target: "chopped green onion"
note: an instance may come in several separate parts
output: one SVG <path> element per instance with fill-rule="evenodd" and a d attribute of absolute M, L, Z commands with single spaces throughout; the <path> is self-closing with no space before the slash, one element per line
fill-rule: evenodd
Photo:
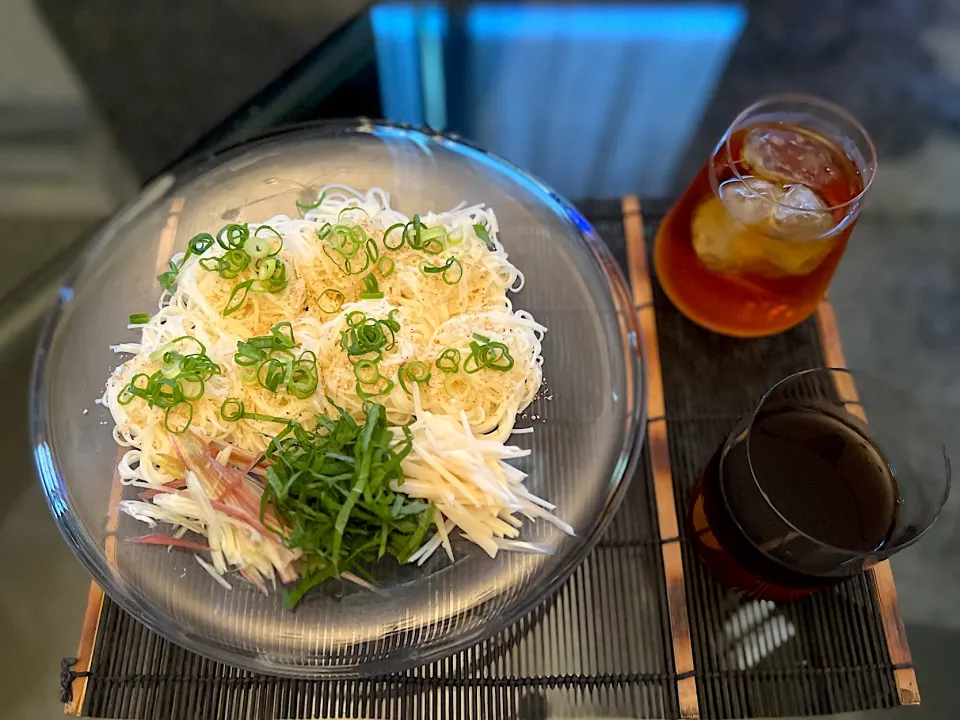
<path fill-rule="evenodd" d="M 462 245 L 464 238 L 464 234 L 462 226 L 456 228 L 451 232 L 447 234 L 446 239 L 447 245 L 452 247 Z"/>
<path fill-rule="evenodd" d="M 249 236 L 249 227 L 245 224 L 228 224 L 219 231 L 216 237 L 216 241 L 224 250 L 237 249 L 241 249 Z"/>
<path fill-rule="evenodd" d="M 150 320 L 150 316 L 145 313 L 139 313 L 135 314 L 131 314 L 129 317 L 129 324 L 134 324 L 139 325 L 148 323 Z"/>
<path fill-rule="evenodd" d="M 456 373 L 460 370 L 461 356 L 460 351 L 454 348 L 447 348 L 439 355 L 435 362 L 435 366 L 442 372 L 447 373 Z"/>
<path fill-rule="evenodd" d="M 332 288 L 328 288 L 322 293 L 318 299 L 318 305 L 321 311 L 328 314 L 331 314 L 339 312 L 345 300 L 344 294 L 340 291 Z"/>
<path fill-rule="evenodd" d="M 372 354 L 378 355 L 385 351 L 392 350 L 396 344 L 396 333 L 400 328 L 400 324 L 391 318 L 384 320 L 371 319 L 357 311 L 347 314 L 348 330 L 341 331 L 341 346 L 352 358 L 362 358 Z"/>
<path fill-rule="evenodd" d="M 381 376 L 378 365 L 375 361 L 363 359 L 354 364 L 354 372 L 358 382 L 364 385 L 371 385 L 375 384 L 380 380 Z"/>
<path fill-rule="evenodd" d="M 314 393 L 319 384 L 316 354 L 311 351 L 304 351 L 299 358 L 293 365 L 291 376 L 287 383 L 287 391 L 301 399 L 305 399 Z"/>
<path fill-rule="evenodd" d="M 276 392 L 283 381 L 287 371 L 287 366 L 283 361 L 277 358 L 269 358 L 258 368 L 257 379 L 260 385 L 271 392 Z"/>
<path fill-rule="evenodd" d="M 384 293 L 379 289 L 378 281 L 372 272 L 365 277 L 365 290 L 358 295 L 363 299 L 381 299 L 384 297 Z"/>
<path fill-rule="evenodd" d="M 264 281 L 268 280 L 273 275 L 277 268 L 277 260 L 274 258 L 267 258 L 258 263 L 258 267 L 257 271 L 259 280 Z"/>
<path fill-rule="evenodd" d="M 463 371 L 468 374 L 473 374 L 485 368 L 504 372 L 513 368 L 515 363 L 506 345 L 499 342 L 494 342 L 485 336 L 474 333 L 474 341 L 470 342 L 471 352 L 463 364 Z"/>
<path fill-rule="evenodd" d="M 368 216 L 369 218 L 369 213 L 361 207 L 357 206 L 349 206 L 341 209 L 338 213 L 338 219 L 348 212 L 353 211 L 359 211 Z"/>
<path fill-rule="evenodd" d="M 179 266 L 170 260 L 168 263 L 169 270 L 160 274 L 157 278 L 162 287 L 168 292 L 172 293 L 174 289 L 180 270 L 191 255 L 201 255 L 213 245 L 214 237 L 207 233 L 200 233 L 192 238 L 188 243 L 188 248 L 183 257 Z"/>
<path fill-rule="evenodd" d="M 188 247 L 190 254 L 197 255 L 201 255 L 213 245 L 215 241 L 214 237 L 208 233 L 200 233 L 192 238 L 188 243 Z"/>
<path fill-rule="evenodd" d="M 233 289 L 229 297 L 228 302 L 221 314 L 225 317 L 240 309 L 244 303 L 249 292 L 255 281 L 253 280 L 246 280 L 236 285 Z"/>
<path fill-rule="evenodd" d="M 230 422 L 237 421 L 243 417 L 244 407 L 242 401 L 234 397 L 229 397 L 221 405 L 220 413 L 223 420 Z"/>
<path fill-rule="evenodd" d="M 241 272 L 249 266 L 252 257 L 244 250 L 240 249 L 230 249 L 220 259 L 219 275 L 225 279 L 234 279 L 239 276 Z"/>
<path fill-rule="evenodd" d="M 461 262 L 453 257 L 448 259 L 447 266 L 441 274 L 441 278 L 446 285 L 453 285 L 459 283 L 463 276 L 463 270 Z"/>
<path fill-rule="evenodd" d="M 200 355 L 206 355 L 206 346 L 195 337 L 188 335 L 183 335 L 169 341 L 155 350 L 149 355 L 149 359 L 154 360 L 163 359 L 167 353 L 184 343 L 194 343 L 199 349 L 193 354 Z"/>
<path fill-rule="evenodd" d="M 443 265 L 438 266 L 425 262 L 421 263 L 420 269 L 423 274 L 430 275 L 439 274 L 444 282 L 449 285 L 457 284 L 462 278 L 463 274 L 463 269 L 459 260 L 451 255 Z"/>
<path fill-rule="evenodd" d="M 165 411 L 164 420 L 164 427 L 170 432 L 176 434 L 181 434 L 187 430 L 192 422 L 194 414 L 194 409 L 191 403 L 184 400 L 169 408 Z M 186 417 L 173 417 L 174 422 L 171 426 L 171 414 L 185 406 Z"/>
<path fill-rule="evenodd" d="M 151 407 L 158 407 L 164 410 L 164 423 L 167 430 L 174 433 L 182 433 L 191 425 L 194 411 L 190 401 L 199 399 L 203 394 L 206 380 L 221 373 L 221 368 L 207 356 L 205 346 L 193 336 L 181 336 L 163 345 L 149 356 L 154 360 L 162 360 L 161 368 L 149 376 L 143 373 L 136 374 L 118 395 L 118 402 L 123 405 L 129 404 L 135 397 L 144 400 Z M 182 345 L 189 340 L 199 347 L 199 352 L 184 354 Z"/>
<path fill-rule="evenodd" d="M 248 419 L 292 425 L 294 421 L 281 417 L 255 413 L 249 413 L 245 411 L 243 402 L 237 398 L 233 397 L 228 397 L 223 403 L 220 410 L 221 418 L 228 422 L 234 422 L 243 419 Z"/>
<path fill-rule="evenodd" d="M 234 362 L 242 367 L 249 367 L 260 364 L 266 356 L 266 352 L 262 349 L 257 347 L 248 341 L 238 341 L 238 348 L 237 352 L 234 356 Z"/>
<path fill-rule="evenodd" d="M 356 258 L 354 257 L 347 258 L 344 264 L 344 272 L 348 275 L 357 275 L 366 271 L 370 264 L 370 258 L 365 252 L 363 255 L 363 264 L 356 268 Z"/>
<path fill-rule="evenodd" d="M 172 293 L 176 284 L 179 271 L 179 267 L 173 262 L 169 260 L 168 264 L 169 270 L 157 276 L 157 280 L 166 291 Z"/>
<path fill-rule="evenodd" d="M 305 204 L 300 202 L 299 200 L 295 203 L 297 207 L 304 210 L 308 210 L 315 209 L 320 206 L 323 202 L 325 198 L 326 193 L 324 191 L 315 202 L 311 204 Z"/>
<path fill-rule="evenodd" d="M 395 384 L 392 380 L 382 377 L 379 379 L 385 383 L 381 386 L 374 387 L 370 389 L 364 388 L 361 383 L 358 382 L 356 386 L 356 391 L 358 396 L 363 399 L 367 399 L 388 394 L 395 386 Z"/>
<path fill-rule="evenodd" d="M 244 243 L 244 249 L 252 258 L 257 259 L 264 258 L 269 254 L 270 248 L 268 240 L 264 238 L 252 237 Z"/>
<path fill-rule="evenodd" d="M 311 351 L 304 351 L 297 360 L 291 350 L 296 344 L 291 322 L 284 321 L 276 324 L 271 330 L 271 335 L 252 337 L 245 341 L 238 342 L 238 350 L 234 357 L 235 363 L 250 370 L 244 379 L 255 380 L 266 389 L 276 393 L 283 385 L 287 392 L 302 399 L 310 396 L 319 385 L 316 355 Z M 256 371 L 251 370 L 256 365 Z"/>
<path fill-rule="evenodd" d="M 442 227 L 434 228 L 422 228 L 420 233 L 421 247 L 422 251 L 429 254 L 434 255 L 442 253 L 445 248 L 444 240 L 446 235 L 446 230 Z"/>
<path fill-rule="evenodd" d="M 368 238 L 365 243 L 366 251 L 371 261 L 374 262 L 379 258 L 380 254 L 379 249 L 376 243 L 372 238 Z"/>
<path fill-rule="evenodd" d="M 388 277 L 393 274 L 395 267 L 395 263 L 393 259 L 386 256 L 381 256 L 377 262 L 376 266 L 382 277 Z"/>
<path fill-rule="evenodd" d="M 382 243 L 387 250 L 395 251 L 400 249 L 404 243 L 404 231 L 405 225 L 402 223 L 398 223 L 389 227 L 385 232 L 382 239 Z M 396 228 L 401 230 L 399 243 L 392 245 L 388 243 L 388 237 Z"/>
<path fill-rule="evenodd" d="M 253 236 L 262 241 L 264 238 L 260 237 L 260 233 L 265 230 L 273 234 L 278 239 L 279 243 L 278 247 L 273 252 L 269 253 L 268 257 L 274 257 L 278 256 L 283 247 L 284 242 L 283 237 L 276 229 L 268 225 L 262 225 L 257 228 Z"/>
<path fill-rule="evenodd" d="M 423 243 L 421 235 L 422 231 L 422 221 L 420 215 L 415 214 L 411 222 L 406 225 L 404 231 L 404 236 L 407 243 L 412 249 L 421 250 L 423 246 Z M 412 235 L 408 234 L 408 228 L 412 233 Z"/>
<path fill-rule="evenodd" d="M 429 382 L 431 375 L 429 368 L 423 361 L 414 361 L 407 364 L 402 365 L 398 373 L 398 379 L 403 390 L 410 394 L 406 381 L 414 382 L 420 384 Z"/>
<path fill-rule="evenodd" d="M 492 240 L 486 228 L 483 224 L 477 223 L 473 227 L 478 238 L 484 243 L 488 250 L 492 252 L 496 250 L 495 244 Z"/>
<path fill-rule="evenodd" d="M 292 328 L 292 324 L 288 321 L 284 321 L 276 324 L 271 330 L 271 335 L 274 339 L 276 344 L 285 348 L 291 348 L 295 346 L 295 341 Z"/>

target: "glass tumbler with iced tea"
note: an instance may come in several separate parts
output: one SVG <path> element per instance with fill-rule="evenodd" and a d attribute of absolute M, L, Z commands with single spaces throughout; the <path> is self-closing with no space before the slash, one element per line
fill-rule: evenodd
<path fill-rule="evenodd" d="M 876 154 L 871 140 L 860 124 L 840 107 L 812 97 L 787 95 L 765 98 L 743 111 L 734 121 L 707 162 L 661 224 L 655 243 L 655 265 L 660 283 L 670 299 L 689 319 L 711 330 L 732 336 L 753 337 L 775 334 L 796 325 L 811 314 L 824 294 L 845 248 L 876 169 Z"/>

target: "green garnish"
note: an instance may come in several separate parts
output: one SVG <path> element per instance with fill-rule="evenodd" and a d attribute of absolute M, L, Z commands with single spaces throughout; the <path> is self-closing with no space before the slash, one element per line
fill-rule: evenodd
<path fill-rule="evenodd" d="M 157 276 L 158 281 L 166 291 L 172 293 L 174 289 L 180 270 L 188 258 L 192 255 L 201 255 L 213 245 L 214 241 L 213 236 L 208 233 L 200 233 L 192 238 L 188 243 L 188 248 L 183 257 L 179 265 L 170 260 L 168 263 L 169 270 Z"/>
<path fill-rule="evenodd" d="M 320 206 L 323 202 L 325 198 L 326 193 L 324 191 L 315 202 L 311 204 L 305 204 L 298 201 L 295 203 L 297 207 L 303 210 L 308 210 L 315 209 Z"/>
<path fill-rule="evenodd" d="M 246 240 L 249 236 L 249 227 L 245 224 L 229 224 L 220 229 L 216 237 L 216 241 L 224 250 L 237 249 L 242 248 Z"/>
<path fill-rule="evenodd" d="M 410 499 L 393 489 L 405 480 L 400 465 L 413 446 L 409 431 L 404 430 L 404 439 L 396 444 L 382 405 L 368 404 L 363 426 L 341 409 L 338 419 L 320 415 L 315 433 L 293 422 L 271 441 L 264 455 L 267 466 L 266 485 L 261 503 L 261 523 L 267 508 L 272 508 L 281 524 L 280 534 L 289 548 L 301 548 L 305 556 L 299 584 L 283 593 L 286 605 L 292 610 L 312 587 L 347 570 L 367 578 L 369 568 L 388 553 L 404 564 L 422 545 L 434 517 L 433 505 Z"/>
<path fill-rule="evenodd" d="M 404 241 L 411 249 L 418 250 L 433 255 L 442 253 L 445 247 L 446 230 L 442 227 L 428 228 L 424 227 L 420 215 L 414 215 L 412 221 L 403 226 L 401 246 Z M 388 249 L 392 249 L 386 242 L 386 235 L 385 233 L 384 244 Z M 387 230 L 387 234 L 398 226 L 394 225 Z"/>
<path fill-rule="evenodd" d="M 434 228 L 421 228 L 420 234 L 420 238 L 422 245 L 422 251 L 428 254 L 435 255 L 442 253 L 445 247 L 446 230 L 442 227 Z"/>
<path fill-rule="evenodd" d="M 462 265 L 459 260 L 451 255 L 444 264 L 439 266 L 424 262 L 420 266 L 421 272 L 427 275 L 439 274 L 444 282 L 449 285 L 457 284 L 462 278 L 463 274 L 463 270 Z"/>
<path fill-rule="evenodd" d="M 496 250 L 495 244 L 490 237 L 486 228 L 483 224 L 477 223 L 473 227 L 478 238 L 484 243 L 488 250 L 492 252 Z"/>
<path fill-rule="evenodd" d="M 319 384 L 316 355 L 311 351 L 305 351 L 297 358 L 291 350 L 296 345 L 291 323 L 286 321 L 275 324 L 269 335 L 252 337 L 245 341 L 238 342 L 234 362 L 241 367 L 256 367 L 255 378 L 262 387 L 276 394 L 283 387 L 290 394 L 302 399 L 308 397 L 314 393 Z"/>
<path fill-rule="evenodd" d="M 354 366 L 354 371 L 357 379 L 356 390 L 358 396 L 365 399 L 389 393 L 396 386 L 393 381 L 381 375 L 377 364 L 384 351 L 392 350 L 396 344 L 396 333 L 400 328 L 400 323 L 393 317 L 397 310 L 392 310 L 387 320 L 370 319 L 362 311 L 350 311 L 345 318 L 348 329 L 341 332 L 341 346 Z"/>
<path fill-rule="evenodd" d="M 404 233 L 405 225 L 402 223 L 398 223 L 388 227 L 383 236 L 382 241 L 383 246 L 388 250 L 394 251 L 398 250 L 403 246 L 405 238 L 405 231 Z M 393 245 L 389 244 L 388 239 L 389 235 L 395 230 L 401 230 L 399 243 Z"/>
<path fill-rule="evenodd" d="M 345 274 L 354 275 L 364 272 L 371 263 L 371 253 L 367 245 L 368 240 L 361 226 L 352 226 L 340 224 L 334 225 L 327 223 L 317 232 L 317 236 L 323 243 L 323 251 Z"/>
<path fill-rule="evenodd" d="M 460 351 L 454 348 L 447 348 L 439 355 L 435 362 L 435 366 L 442 372 L 449 374 L 459 372 L 461 360 L 461 355 Z"/>
<path fill-rule="evenodd" d="M 365 299 L 381 299 L 384 297 L 384 293 L 380 291 L 378 282 L 373 273 L 370 273 L 364 278 L 365 290 L 359 294 L 360 298 Z"/>
<path fill-rule="evenodd" d="M 395 267 L 395 262 L 389 257 L 383 256 L 379 258 L 376 264 L 377 269 L 381 274 L 382 277 L 388 277 L 393 274 Z"/>
<path fill-rule="evenodd" d="M 395 386 L 393 381 L 382 376 L 376 360 L 362 359 L 354 363 L 354 372 L 357 380 L 356 391 L 360 398 L 369 398 L 389 393 Z"/>
<path fill-rule="evenodd" d="M 378 360 L 382 356 L 382 352 L 392 350 L 396 344 L 396 333 L 400 328 L 400 323 L 391 317 L 385 320 L 368 318 L 362 311 L 351 311 L 346 317 L 348 329 L 341 332 L 341 346 L 354 362 L 361 359 L 371 359 Z"/>
<path fill-rule="evenodd" d="M 463 227 L 458 227 L 446 235 L 446 241 L 447 245 L 452 247 L 462 245 L 464 238 Z"/>
<path fill-rule="evenodd" d="M 188 243 L 188 248 L 191 254 L 200 256 L 214 244 L 215 240 L 213 236 L 208 233 L 200 233 L 192 238 Z"/>
<path fill-rule="evenodd" d="M 505 372 L 514 367 L 514 361 L 507 346 L 503 343 L 491 341 L 488 337 L 475 333 L 470 344 L 471 352 L 463 363 L 463 371 L 468 374 L 473 374 L 485 368 Z"/>
<path fill-rule="evenodd" d="M 267 225 L 260 225 L 252 235 L 247 224 L 228 224 L 218 232 L 215 241 L 225 251 L 223 255 L 201 259 L 200 264 L 205 270 L 219 274 L 223 279 L 234 280 L 247 270 L 252 270 L 257 277 L 239 282 L 232 290 L 222 314 L 226 317 L 242 307 L 249 293 L 278 293 L 287 287 L 286 266 L 277 256 L 283 247 L 283 238 L 278 231 Z M 198 248 L 209 249 L 215 239 L 207 233 L 191 240 L 191 246 L 199 240 Z M 270 238 L 263 236 L 264 232 L 271 234 L 279 240 L 278 246 L 271 252 Z"/>
<path fill-rule="evenodd" d="M 143 313 L 138 313 L 136 314 L 131 314 L 129 317 L 129 324 L 145 324 L 149 322 L 150 318 L 149 314 Z"/>
<path fill-rule="evenodd" d="M 243 403 L 240 399 L 233 397 L 228 397 L 221 406 L 220 413 L 223 420 L 230 422 L 235 422 L 243 419 L 247 419 L 279 423 L 289 425 L 295 422 L 287 418 L 262 414 L 246 412 Z"/>
<path fill-rule="evenodd" d="M 229 296 L 227 304 L 222 312 L 223 316 L 225 317 L 240 309 L 243 305 L 249 292 L 255 281 L 253 280 L 247 280 L 236 285 Z"/>
<path fill-rule="evenodd" d="M 328 288 L 318 297 L 318 305 L 321 311 L 328 314 L 338 313 L 345 300 L 344 294 L 340 291 L 333 288 Z"/>
<path fill-rule="evenodd" d="M 157 276 L 158 281 L 165 291 L 173 293 L 180 267 L 172 261 L 168 261 L 168 266 L 169 270 Z"/>
<path fill-rule="evenodd" d="M 144 373 L 136 374 L 118 395 L 118 402 L 122 405 L 130 404 L 136 397 L 146 401 L 150 407 L 158 407 L 165 410 L 164 426 L 172 433 L 184 433 L 189 427 L 193 418 L 193 408 L 190 401 L 199 399 L 203 395 L 206 381 L 215 375 L 221 375 L 221 368 L 207 356 L 205 346 L 193 336 L 185 335 L 168 342 L 149 356 L 153 360 L 162 360 L 161 368 L 149 376 Z M 198 352 L 186 353 L 184 345 L 193 342 L 199 347 Z"/>
<path fill-rule="evenodd" d="M 414 361 L 400 366 L 398 373 L 398 380 L 403 390 L 409 394 L 411 394 L 406 381 L 421 384 L 428 382 L 432 376 L 428 366 L 423 361 Z"/>

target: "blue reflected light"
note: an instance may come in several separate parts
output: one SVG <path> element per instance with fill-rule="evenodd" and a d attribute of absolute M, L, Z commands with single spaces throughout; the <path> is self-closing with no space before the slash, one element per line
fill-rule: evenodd
<path fill-rule="evenodd" d="M 57 518 L 62 517 L 68 510 L 65 501 L 65 492 L 60 483 L 49 446 L 45 443 L 40 443 L 35 446 L 34 453 L 34 460 L 43 485 L 50 509 Z"/>
<path fill-rule="evenodd" d="M 384 115 L 390 120 L 455 132 L 520 166 L 568 197 L 615 197 L 630 193 L 664 197 L 672 190 L 676 170 L 720 78 L 748 16 L 744 4 L 716 3 L 611 5 L 474 4 L 454 16 L 438 4 L 391 4 L 374 7 L 370 12 L 376 41 Z"/>
<path fill-rule="evenodd" d="M 698 36 L 713 37 L 719 34 L 739 34 L 745 21 L 746 11 L 741 5 L 713 3 L 687 3 L 675 5 L 523 5 L 515 6 L 479 4 L 471 7 L 468 16 L 469 33 L 475 37 L 511 38 L 516 37 L 541 39 L 559 37 L 609 39 L 630 39 L 644 36 L 658 38 L 681 37 L 688 39 Z"/>

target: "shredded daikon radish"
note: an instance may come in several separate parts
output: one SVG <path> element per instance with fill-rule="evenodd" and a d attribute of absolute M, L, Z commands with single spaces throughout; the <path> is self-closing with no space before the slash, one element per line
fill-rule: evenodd
<path fill-rule="evenodd" d="M 453 559 L 448 537 L 449 531 L 457 527 L 465 538 L 476 544 L 494 558 L 500 550 L 542 553 L 552 553 L 552 546 L 516 540 L 524 517 L 531 520 L 545 519 L 570 536 L 574 534 L 573 528 L 550 512 L 555 506 L 528 491 L 523 484 L 526 474 L 504 461 L 527 456 L 530 451 L 506 444 L 489 436 L 475 436 L 463 410 L 459 418 L 434 413 L 423 408 L 419 388 L 415 386 L 412 390 L 416 421 L 406 429 L 411 433 L 413 449 L 401 463 L 406 479 L 401 489 L 408 494 L 434 503 L 437 515 L 435 519 L 438 531 L 409 561 L 423 564 L 440 546 Z M 405 437 L 398 427 L 395 431 L 398 443 Z"/>

